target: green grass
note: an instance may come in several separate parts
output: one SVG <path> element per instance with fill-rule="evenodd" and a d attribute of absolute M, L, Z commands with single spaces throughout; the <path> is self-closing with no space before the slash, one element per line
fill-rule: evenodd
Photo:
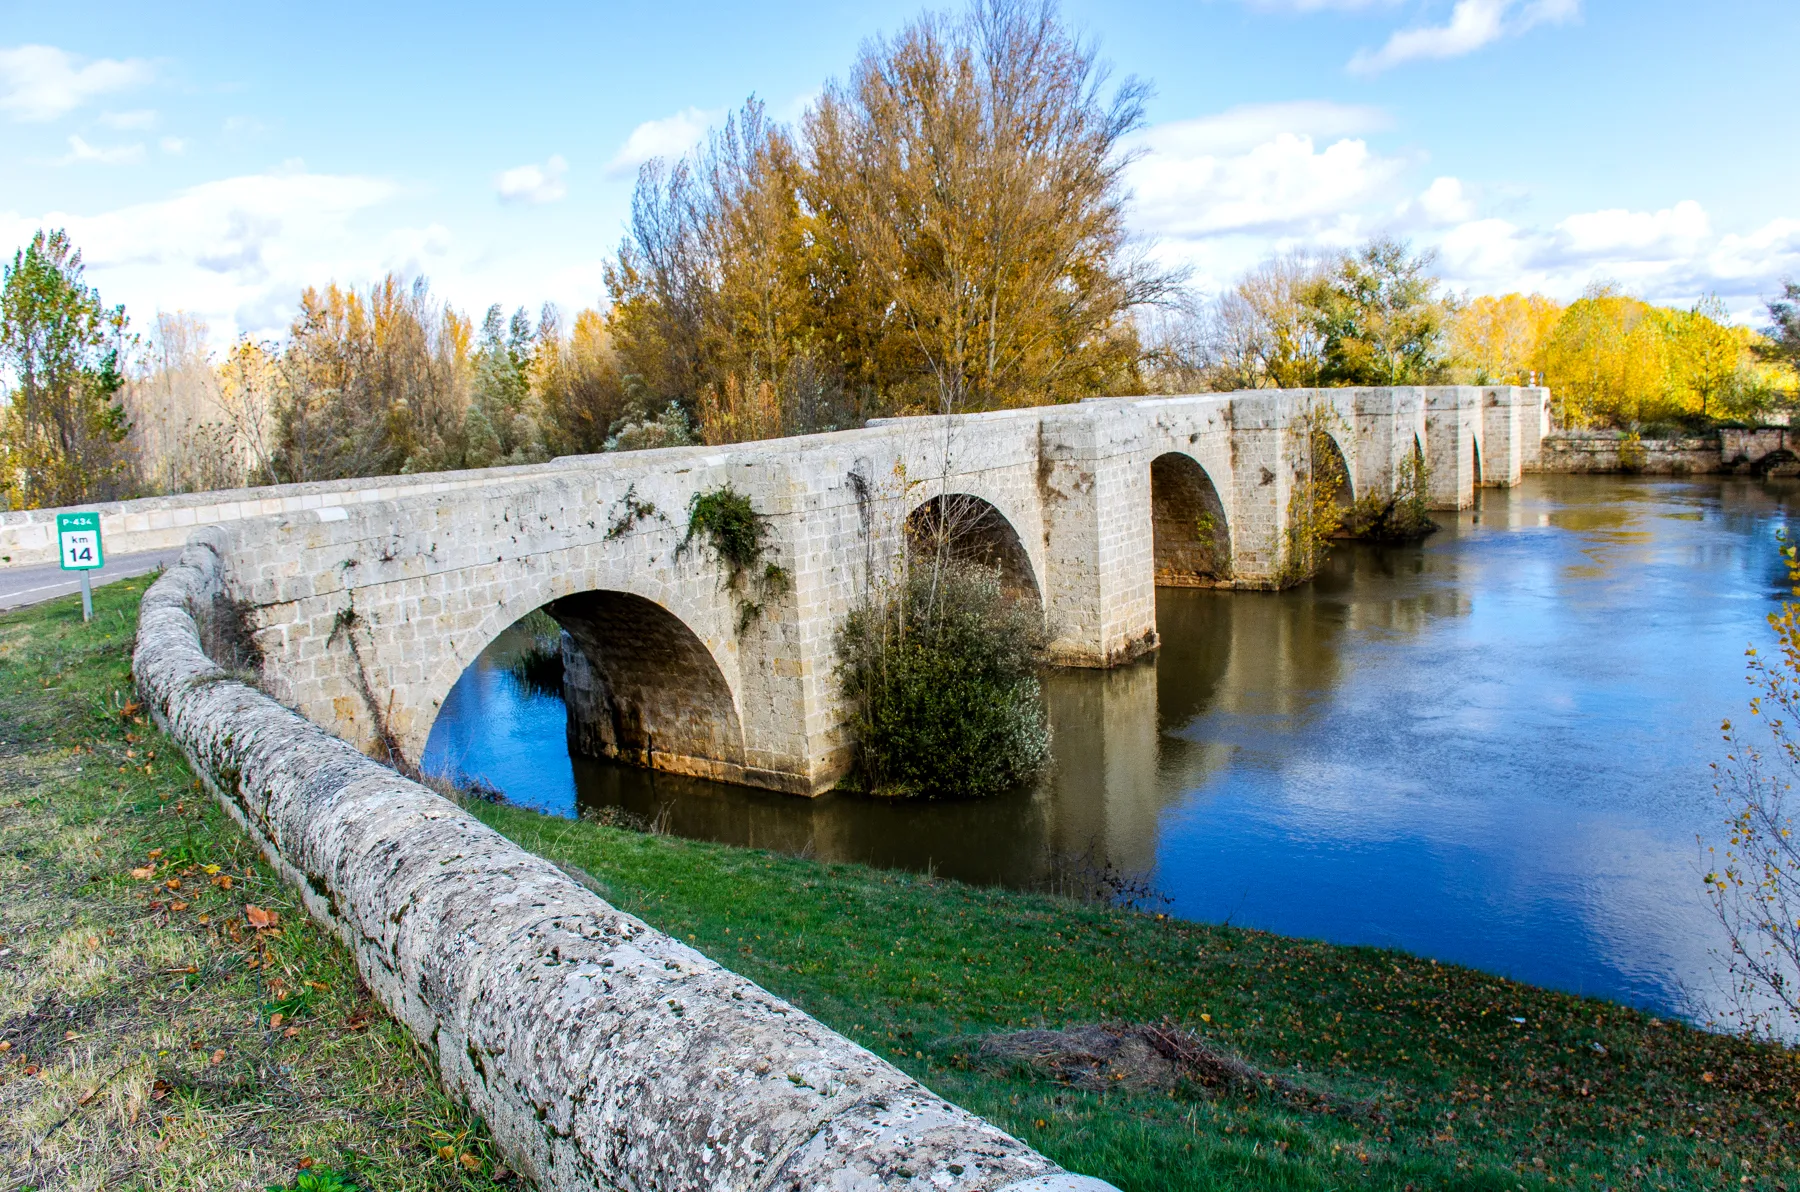
<path fill-rule="evenodd" d="M 782 995 L 1067 1165 L 1130 1189 L 1799 1188 L 1800 1068 L 1789 1051 L 1703 1033 L 1626 1009 L 1374 949 L 1339 947 L 851 866 L 831 865 L 557 819 L 500 804 L 471 809 L 526 847 L 588 871 L 615 902 Z M 493 1163 L 480 1129 L 434 1089 L 424 1059 L 359 986 L 344 952 L 303 918 L 233 825 L 196 788 L 169 744 L 128 708 L 128 642 L 141 582 L 98 590 L 98 621 L 86 629 L 72 600 L 0 619 L 0 948 L 0 1096 L 0 1187 L 292 1187 L 300 1159 L 351 1172 L 363 1189 L 488 1187 Z M 1270 1072 L 1377 1107 L 1358 1119 L 1307 1110 L 1272 1096 L 1077 1091 L 1023 1070 L 988 1070 L 970 1063 L 969 1036 L 1027 1026 L 1167 1021 Z M 277 910 L 281 935 L 249 926 L 245 903 Z M 235 877 L 231 891 L 212 884 L 205 865 Z M 161 847 L 151 878 L 131 876 Z"/>
<path fill-rule="evenodd" d="M 1378 949 L 1341 947 L 847 865 L 833 865 L 562 820 L 503 805 L 475 805 L 475 813 L 526 847 L 588 871 L 617 903 L 784 996 L 970 1109 L 984 1114 L 1069 1167 L 1131 1189 L 1800 1188 L 1795 1148 L 1800 1068 L 1791 1052 L 1699 1032 L 1601 1001 L 1564 995 Z M 1083 1093 L 1023 1071 L 985 1071 L 969 1063 L 968 1036 L 1041 1025 L 1161 1022 L 1167 1017 L 1267 1071 L 1378 1106 L 1378 1116 L 1362 1120 L 1300 1110 L 1273 1096 L 1203 1098 L 1144 1092 Z"/>
<path fill-rule="evenodd" d="M 178 753 L 133 703 L 128 652 L 145 579 L 95 589 L 95 622 L 84 626 L 76 598 L 0 617 L 0 1048 L 0 1189 L 252 1189 L 357 1185 L 368 1191 L 496 1188 L 494 1158 L 479 1125 L 438 1091 L 425 1058 L 364 989 L 345 950 L 306 918 L 239 829 L 197 786 Z M 246 907 L 273 912 L 279 921 L 258 931 Z"/>

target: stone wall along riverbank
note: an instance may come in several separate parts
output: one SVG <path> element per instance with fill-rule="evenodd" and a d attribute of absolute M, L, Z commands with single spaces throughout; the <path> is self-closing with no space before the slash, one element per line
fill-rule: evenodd
<path fill-rule="evenodd" d="M 610 905 L 552 864 L 517 847 L 440 796 L 388 769 L 224 671 L 201 644 L 229 611 L 222 582 L 223 529 L 199 529 L 179 562 L 150 589 L 142 603 L 133 665 L 147 704 L 202 777 L 318 919 L 343 939 L 368 986 L 432 1055 L 446 1089 L 482 1115 L 509 1162 L 548 1192 L 602 1189 L 812 1190 L 930 1189 L 934 1192 L 1107 1192 L 1111 1185 L 1065 1172 L 1016 1138 L 937 1096 L 889 1064 L 763 989 Z"/>
<path fill-rule="evenodd" d="M 1632 438 L 1620 431 L 1559 432 L 1544 437 L 1538 459 L 1526 461 L 1524 471 L 1558 474 L 1605 473 L 1636 473 L 1652 475 L 1726 474 L 1764 475 L 1774 473 L 1790 474 L 1800 467 L 1800 430 L 1777 428 L 1723 428 L 1711 434 L 1676 438 Z"/>

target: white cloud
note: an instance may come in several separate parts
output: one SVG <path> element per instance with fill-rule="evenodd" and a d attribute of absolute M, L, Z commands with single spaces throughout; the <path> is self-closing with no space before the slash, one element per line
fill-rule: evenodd
<path fill-rule="evenodd" d="M 1580 0 L 1457 0 L 1446 24 L 1397 30 L 1378 51 L 1359 51 L 1347 65 L 1352 74 L 1372 75 L 1408 61 L 1451 58 L 1466 55 L 1506 36 L 1516 35 L 1543 23 L 1562 24 L 1580 15 Z"/>
<path fill-rule="evenodd" d="M 228 142 L 238 146 L 247 145 L 261 138 L 268 130 L 266 125 L 252 117 L 237 115 L 228 118 L 222 123 L 221 131 Z"/>
<path fill-rule="evenodd" d="M 643 164 L 655 157 L 674 157 L 685 153 L 704 137 L 708 129 L 723 113 L 690 107 L 673 115 L 639 124 L 629 135 L 606 167 L 608 177 L 626 176 L 634 172 Z"/>
<path fill-rule="evenodd" d="M 1627 253 L 1642 259 L 1673 260 L 1690 254 L 1711 235 L 1710 220 L 1700 204 L 1688 199 L 1662 211 L 1646 212 L 1612 209 L 1572 215 L 1557 224 L 1564 250 L 1572 256 L 1603 257 Z"/>
<path fill-rule="evenodd" d="M 23 45 L 0 50 L 0 109 L 20 121 L 47 121 L 68 113 L 94 97 L 146 83 L 154 73 L 149 62 L 139 59 L 102 59 L 87 61 L 58 48 L 44 45 Z"/>
<path fill-rule="evenodd" d="M 1612 209 L 1572 214 L 1549 226 L 1523 226 L 1498 218 L 1469 220 L 1444 230 L 1435 240 L 1444 277 L 1454 286 L 1479 292 L 1540 291 L 1567 300 L 1596 279 L 1614 280 L 1649 301 L 1685 307 L 1709 292 L 1720 294 L 1739 318 L 1761 319 L 1761 299 L 1775 292 L 1783 276 L 1800 273 L 1800 219 L 1776 219 L 1751 232 L 1716 234 L 1702 205 L 1688 199 L 1655 212 Z"/>
<path fill-rule="evenodd" d="M 95 147 L 78 135 L 72 135 L 67 139 L 71 151 L 64 157 L 56 160 L 55 164 L 65 165 L 83 162 L 101 164 L 131 164 L 142 160 L 144 156 L 144 146 L 138 143 L 108 147 Z"/>
<path fill-rule="evenodd" d="M 207 182 L 181 191 L 168 198 L 93 215 L 51 211 L 31 216 L 0 212 L 0 243 L 23 243 L 37 227 L 64 227 L 82 250 L 91 279 L 111 303 L 122 301 L 140 322 L 157 309 L 187 309 L 208 320 L 214 334 L 227 340 L 236 333 L 272 334 L 282 330 L 301 288 L 334 279 L 363 282 L 398 264 L 424 260 L 423 245 L 387 244 L 358 227 L 359 218 L 398 197 L 401 188 L 385 178 L 308 173 L 298 162 L 280 170 Z"/>
<path fill-rule="evenodd" d="M 567 161 L 559 155 L 552 155 L 543 166 L 532 163 L 506 170 L 497 175 L 495 181 L 496 191 L 502 202 L 540 204 L 558 201 L 567 195 L 567 186 L 564 178 L 567 168 Z"/>
<path fill-rule="evenodd" d="M 1419 197 L 1417 203 L 1418 208 L 1429 221 L 1439 224 L 1456 224 L 1471 220 L 1474 214 L 1474 203 L 1460 179 L 1444 176 L 1436 178 Z"/>
<path fill-rule="evenodd" d="M 1404 164 L 1373 152 L 1364 140 L 1346 134 L 1380 126 L 1386 118 L 1377 110 L 1321 103 L 1242 106 L 1212 117 L 1154 126 L 1134 141 L 1146 153 L 1133 167 L 1130 180 L 1136 196 L 1136 221 L 1141 229 L 1180 241 L 1248 234 L 1305 236 L 1341 222 L 1340 216 L 1367 203 L 1389 184 Z M 1322 148 L 1317 139 L 1336 138 Z"/>
<path fill-rule="evenodd" d="M 1277 103 L 1239 105 L 1218 114 L 1156 125 L 1139 139 L 1155 152 L 1186 156 L 1244 151 L 1284 133 L 1320 138 L 1332 138 L 1386 129 L 1391 121 L 1387 114 L 1379 108 L 1322 101 L 1294 101 Z"/>
<path fill-rule="evenodd" d="M 183 139 L 171 136 L 160 138 L 159 144 L 164 152 L 171 155 L 179 155 L 185 152 L 188 143 Z"/>
<path fill-rule="evenodd" d="M 152 109 L 139 109 L 130 111 L 114 112 L 107 112 L 100 115 L 99 122 L 106 127 L 118 130 L 144 130 L 155 126 L 158 113 Z"/>
<path fill-rule="evenodd" d="M 1151 126 L 1133 141 L 1145 155 L 1131 167 L 1133 232 L 1156 241 L 1154 252 L 1163 263 L 1193 266 L 1197 286 L 1216 291 L 1272 252 L 1342 250 L 1377 234 L 1395 234 L 1439 252 L 1440 274 L 1451 289 L 1485 293 L 1538 290 L 1567 301 L 1597 278 L 1614 279 L 1650 301 L 1685 307 L 1707 293 L 1718 293 L 1740 319 L 1761 318 L 1761 297 L 1775 292 L 1783 275 L 1800 276 L 1800 217 L 1775 219 L 1752 231 L 1719 231 L 1702 205 L 1689 199 L 1652 209 L 1600 209 L 1527 220 L 1505 202 L 1506 217 L 1485 208 L 1482 190 L 1454 176 L 1438 175 L 1421 188 L 1398 189 L 1417 160 L 1384 154 L 1358 133 L 1384 125 L 1381 111 L 1318 103 L 1241 107 L 1201 119 Z"/>

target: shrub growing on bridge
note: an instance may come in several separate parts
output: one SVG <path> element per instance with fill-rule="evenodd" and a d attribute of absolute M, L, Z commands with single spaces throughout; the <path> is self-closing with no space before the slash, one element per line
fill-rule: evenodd
<path fill-rule="evenodd" d="M 868 792 L 905 797 L 975 797 L 993 794 L 1038 772 L 1047 760 L 1049 736 L 1037 672 L 1046 642 L 1040 614 L 1028 601 L 1008 600 L 996 570 L 977 565 L 940 563 L 913 567 L 895 589 L 873 598 L 851 613 L 839 634 L 840 680 L 853 709 L 852 729 L 857 748 L 856 781 Z"/>
<path fill-rule="evenodd" d="M 1366 541 L 1396 543 L 1418 541 L 1440 528 L 1429 514 L 1428 501 L 1430 469 L 1417 445 L 1398 468 L 1394 489 L 1390 494 L 1370 493 L 1355 502 L 1344 519 L 1341 531 L 1345 536 Z"/>

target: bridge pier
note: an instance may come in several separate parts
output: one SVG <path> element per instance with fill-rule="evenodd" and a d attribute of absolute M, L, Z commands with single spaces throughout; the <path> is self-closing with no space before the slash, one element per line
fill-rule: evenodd
<path fill-rule="evenodd" d="M 1052 636 L 1050 659 L 1059 666 L 1111 667 L 1156 649 L 1153 528 L 1146 514 L 1150 506 L 1150 475 L 1144 459 L 1116 434 L 1117 426 L 1080 405 L 1061 417 L 1047 412 L 1040 426 L 1038 477 L 1043 520 L 1046 619 Z"/>

